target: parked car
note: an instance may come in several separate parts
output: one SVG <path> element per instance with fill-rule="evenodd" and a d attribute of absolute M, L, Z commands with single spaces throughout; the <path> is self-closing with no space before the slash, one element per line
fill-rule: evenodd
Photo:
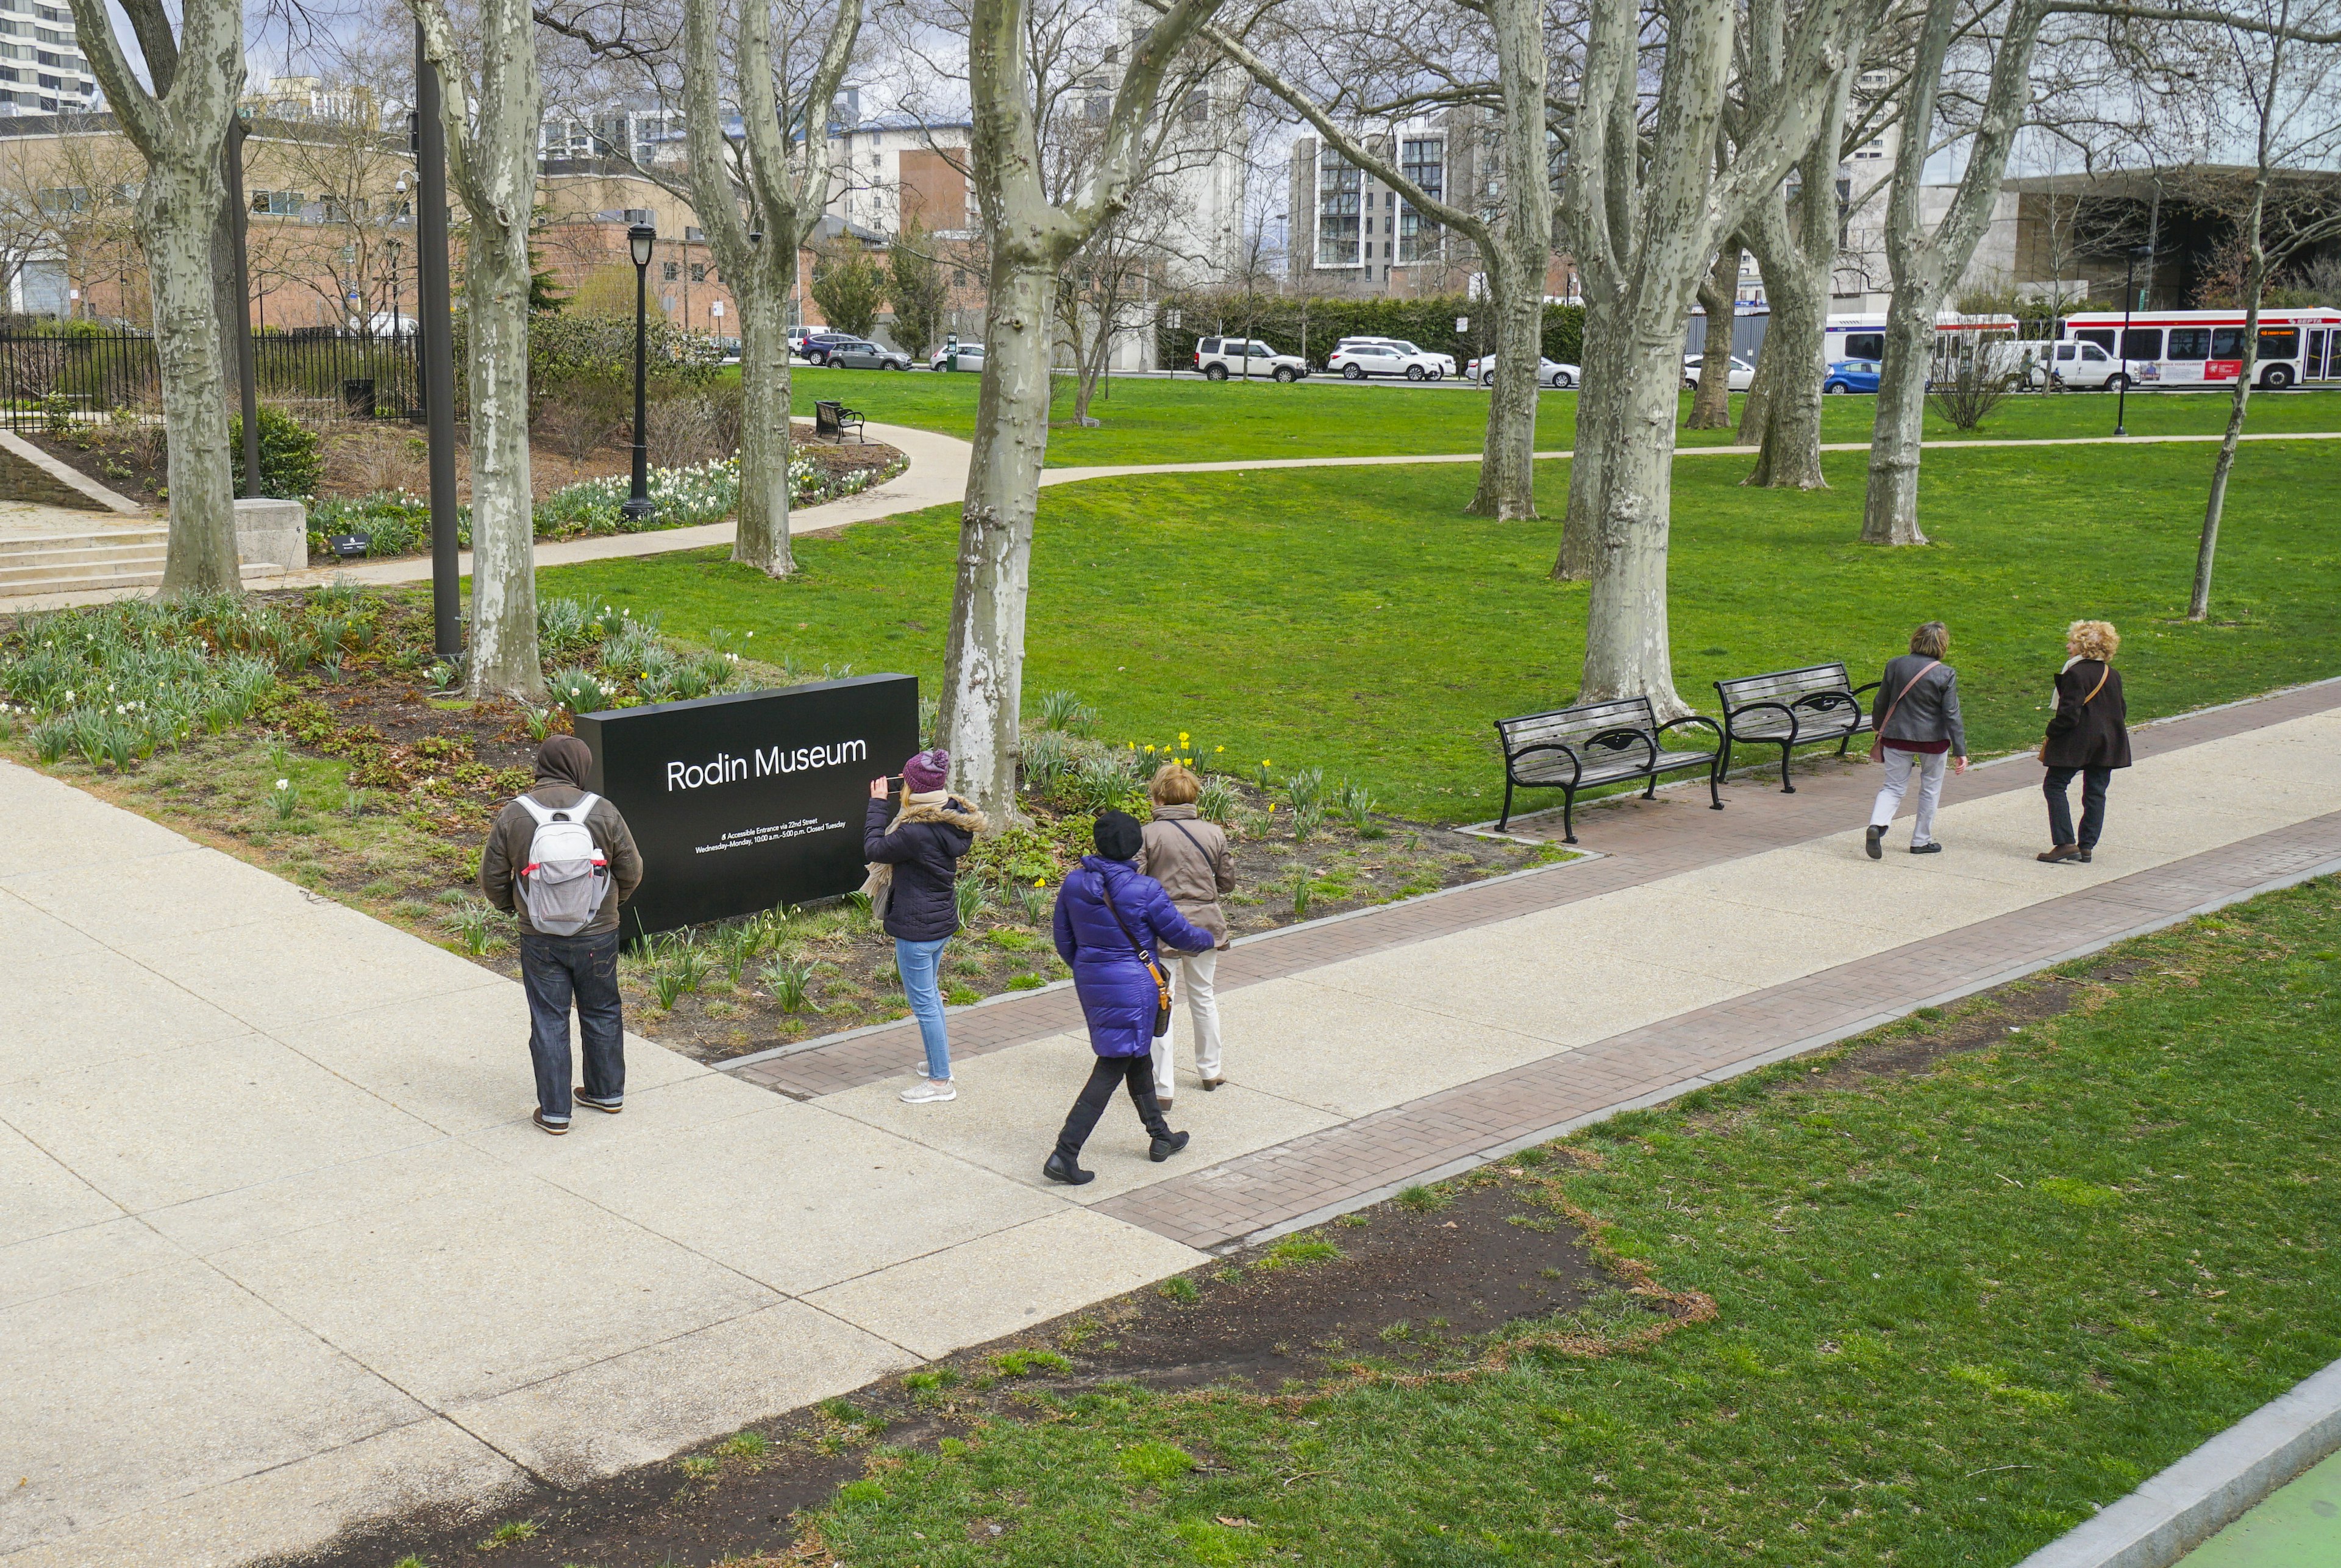
<path fill-rule="evenodd" d="M 1280 383 L 1290 384 L 1310 374 L 1307 363 L 1298 355 L 1279 354 L 1264 342 L 1237 337 L 1213 337 L 1200 338 L 1195 353 L 1195 367 L 1208 379 L 1217 382 L 1236 376 L 1267 375 Z"/>
<path fill-rule="evenodd" d="M 938 349 L 931 360 L 931 369 L 937 372 L 951 370 L 979 372 L 983 371 L 985 350 L 983 344 L 961 341 L 955 345 Z"/>
<path fill-rule="evenodd" d="M 1457 375 L 1457 365 L 1452 355 L 1422 349 L 1410 341 L 1372 336 L 1342 337 L 1336 345 L 1337 353 L 1357 346 L 1378 345 L 1393 349 L 1402 355 L 1420 355 L 1439 365 L 1439 375 L 1432 379 Z"/>
<path fill-rule="evenodd" d="M 1400 376 L 1417 382 L 1439 379 L 1447 373 L 1439 358 L 1419 351 L 1406 355 L 1387 342 L 1358 343 L 1351 346 L 1339 347 L 1326 360 L 1326 370 L 1356 381 L 1373 376 Z"/>
<path fill-rule="evenodd" d="M 1857 393 L 1874 394 L 1879 389 L 1881 362 L 1864 360 L 1845 360 L 1833 363 L 1827 366 L 1822 390 L 1824 394 L 1836 394 Z"/>
<path fill-rule="evenodd" d="M 1748 362 L 1735 355 L 1729 357 L 1728 375 L 1728 389 L 1734 392 L 1747 391 L 1752 383 L 1755 367 Z M 1685 368 L 1685 388 L 1694 390 L 1698 387 L 1704 365 L 1704 355 L 1687 355 Z"/>
<path fill-rule="evenodd" d="M 848 338 L 830 345 L 825 351 L 825 363 L 833 367 L 907 371 L 912 365 L 910 356 L 897 350 L 886 348 L 866 340 Z"/>
<path fill-rule="evenodd" d="M 792 338 L 792 349 L 815 365 L 827 364 L 832 351 L 836 347 L 863 341 L 848 335 L 822 329 L 808 333 L 800 343 Z"/>
<path fill-rule="evenodd" d="M 1557 389 L 1569 389 L 1578 385 L 1582 374 L 1579 366 L 1540 357 L 1537 375 L 1539 385 Z M 1491 386 L 1495 378 L 1496 363 L 1493 355 L 1470 359 L 1467 364 L 1466 375 L 1482 385 Z"/>

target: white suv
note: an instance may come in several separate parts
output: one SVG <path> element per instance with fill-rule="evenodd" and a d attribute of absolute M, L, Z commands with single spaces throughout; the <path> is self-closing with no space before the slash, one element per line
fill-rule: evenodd
<path fill-rule="evenodd" d="M 1431 378 L 1454 377 L 1457 374 L 1457 365 L 1452 355 L 1423 350 L 1410 341 L 1372 336 L 1343 337 L 1337 343 L 1335 352 L 1340 353 L 1358 346 L 1377 345 L 1392 349 L 1403 356 L 1420 356 L 1439 367 Z"/>
<path fill-rule="evenodd" d="M 1581 373 L 1579 366 L 1539 356 L 1537 378 L 1540 385 L 1558 390 L 1572 389 L 1578 385 Z M 1496 372 L 1495 356 L 1489 355 L 1483 358 L 1474 358 L 1469 362 L 1466 374 L 1471 379 L 1479 381 L 1481 385 L 1492 386 Z"/>
<path fill-rule="evenodd" d="M 1419 382 L 1440 378 L 1447 371 L 1437 357 L 1422 353 L 1405 354 L 1388 343 L 1361 343 L 1338 348 L 1326 360 L 1328 373 L 1337 372 L 1350 380 L 1362 380 L 1373 375 L 1401 376 Z"/>
<path fill-rule="evenodd" d="M 1265 375 L 1280 383 L 1291 383 L 1310 374 L 1307 363 L 1298 355 L 1279 354 L 1262 341 L 1215 336 L 1200 338 L 1195 352 L 1195 366 L 1208 380 L 1223 382 L 1232 375 L 1244 377 Z"/>
<path fill-rule="evenodd" d="M 2053 349 L 2054 359 L 2045 366 L 2036 362 L 2030 371 L 2031 384 L 2037 386 L 2052 378 L 2066 388 L 2092 388 L 2110 391 L 2126 383 L 2134 384 L 2123 366 L 2107 350 L 2094 342 L 2062 340 L 2040 347 Z"/>

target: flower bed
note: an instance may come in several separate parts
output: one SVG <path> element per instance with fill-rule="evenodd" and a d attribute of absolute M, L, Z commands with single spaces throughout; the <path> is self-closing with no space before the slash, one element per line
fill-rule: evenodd
<path fill-rule="evenodd" d="M 544 706 L 468 700 L 449 690 L 455 673 L 434 657 L 427 598 L 339 585 L 300 593 L 173 604 L 139 601 L 25 617 L 0 632 L 0 746 L 104 796 L 237 851 L 295 880 L 514 976 L 513 923 L 482 901 L 473 885 L 481 844 L 496 811 L 529 783 L 535 745 L 582 712 L 851 674 L 781 650 L 755 660 L 753 634 L 712 634 L 706 647 L 676 645 L 651 621 L 569 598 L 543 604 L 539 627 L 551 699 Z M 1111 806 L 1145 814 L 1145 783 L 1165 754 L 1211 767 L 1199 808 L 1229 829 L 1240 883 L 1224 907 L 1238 935 L 1409 896 L 1566 856 L 1566 851 L 1480 839 L 1382 816 L 1365 790 L 1259 760 L 1235 777 L 1227 751 L 1178 735 L 1155 744 L 1094 739 L 1095 714 L 1059 693 L 1045 699 L 1024 744 L 1023 823 L 982 837 L 962 865 L 959 899 L 964 928 L 945 955 L 946 998 L 959 1004 L 1064 977 L 1049 934 L 1056 886 L 1088 850 L 1095 813 Z M 634 944 L 621 964 L 633 1028 L 705 1061 L 906 1014 L 892 951 L 862 900 L 848 897 L 694 927 Z"/>
<path fill-rule="evenodd" d="M 534 504 L 533 534 L 545 541 L 672 529 L 718 522 L 733 514 L 738 499 L 738 459 L 725 458 L 682 468 L 652 468 L 648 486 L 654 511 L 641 519 L 628 518 L 621 509 L 632 494 L 629 475 L 589 478 L 562 488 Z M 367 558 L 409 555 L 429 549 L 429 498 L 404 491 L 385 491 L 352 498 L 321 497 L 310 502 L 310 552 L 314 557 L 333 558 L 326 541 L 335 535 L 365 534 Z M 791 462 L 792 504 L 805 506 L 855 494 L 900 473 L 906 464 L 898 453 L 881 447 L 886 460 L 875 466 L 840 466 L 826 458 L 800 452 Z M 466 549 L 471 545 L 471 508 L 458 506 L 458 543 Z"/>

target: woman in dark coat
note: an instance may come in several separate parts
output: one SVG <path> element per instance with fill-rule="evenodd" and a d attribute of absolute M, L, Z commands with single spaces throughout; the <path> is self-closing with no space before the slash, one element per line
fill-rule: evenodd
<path fill-rule="evenodd" d="M 2053 845 L 2036 858 L 2046 863 L 2090 862 L 2102 828 L 2106 798 L 2112 771 L 2132 765 L 2121 676 L 2110 665 L 2120 639 L 2113 624 L 2103 621 L 2077 621 L 2068 628 L 2068 659 L 2055 681 L 2056 704 L 2039 755 L 2047 769 L 2044 784 Z M 2084 777 L 2083 814 L 2077 834 L 2074 832 L 2068 799 L 2069 784 L 2077 773 Z"/>
<path fill-rule="evenodd" d="M 904 765 L 902 799 L 889 799 L 883 778 L 872 781 L 865 824 L 865 860 L 872 864 L 873 886 L 882 867 L 889 884 L 882 928 L 895 939 L 898 969 L 908 1002 L 919 1024 L 926 1059 L 923 1078 L 900 1097 L 911 1104 L 955 1100 L 939 974 L 942 948 L 960 925 L 955 890 L 956 864 L 985 825 L 984 817 L 970 803 L 947 792 L 950 754 L 937 747 L 911 757 Z"/>
<path fill-rule="evenodd" d="M 1151 1139 L 1151 1156 L 1158 1164 L 1187 1145 L 1188 1134 L 1171 1132 L 1156 1099 L 1151 1054 L 1160 992 L 1146 960 L 1161 968 L 1163 953 L 1201 951 L 1214 947 L 1215 939 L 1182 917 L 1157 881 L 1138 872 L 1132 864 L 1144 847 L 1142 829 L 1134 818 L 1117 810 L 1100 814 L 1094 828 L 1095 853 L 1061 886 L 1054 914 L 1054 946 L 1071 969 L 1097 1061 L 1042 1170 L 1050 1179 L 1071 1184 L 1087 1183 L 1094 1175 L 1078 1165 L 1079 1154 L 1118 1085 L 1125 1085 Z"/>

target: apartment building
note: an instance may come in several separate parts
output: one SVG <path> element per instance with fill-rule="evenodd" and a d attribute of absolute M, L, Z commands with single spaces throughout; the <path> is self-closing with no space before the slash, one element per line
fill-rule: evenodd
<path fill-rule="evenodd" d="M 69 8 L 36 3 L 32 0 L 0 0 L 0 115 L 87 111 L 97 97 L 97 84 L 89 70 Z"/>

